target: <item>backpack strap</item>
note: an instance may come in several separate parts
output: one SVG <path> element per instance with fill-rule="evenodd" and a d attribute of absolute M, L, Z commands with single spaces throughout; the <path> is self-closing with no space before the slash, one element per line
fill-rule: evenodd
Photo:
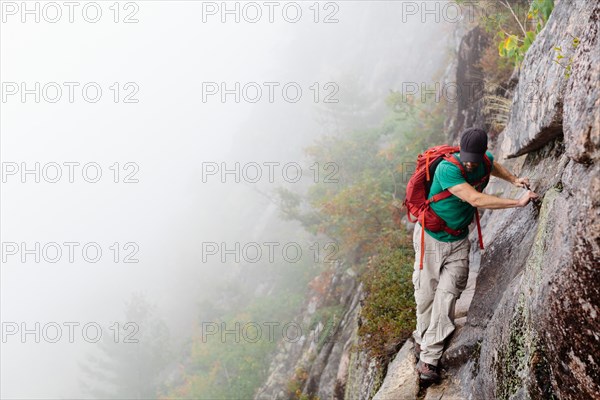
<path fill-rule="evenodd" d="M 425 231 L 425 212 L 424 212 L 420 214 L 422 215 L 420 223 L 421 223 L 421 236 L 420 257 L 420 265 L 419 267 L 421 271 L 423 268 L 423 261 L 425 250 L 425 237 L 424 239 Z"/>
<path fill-rule="evenodd" d="M 484 250 L 482 234 L 480 223 L 480 219 L 479 214 L 477 208 L 475 208 L 475 216 L 478 233 L 478 238 L 480 246 L 480 249 Z"/>
<path fill-rule="evenodd" d="M 430 199 L 426 200 L 426 204 L 429 205 L 430 203 L 437 202 L 441 200 L 445 199 L 451 196 L 453 194 L 447 189 L 445 189 L 445 190 L 435 195 L 433 195 Z"/>
<path fill-rule="evenodd" d="M 469 183 L 467 178 L 467 174 L 465 169 L 461 162 L 452 154 L 446 154 L 444 157 L 445 160 L 448 161 L 454 165 L 458 167 L 466 182 Z"/>

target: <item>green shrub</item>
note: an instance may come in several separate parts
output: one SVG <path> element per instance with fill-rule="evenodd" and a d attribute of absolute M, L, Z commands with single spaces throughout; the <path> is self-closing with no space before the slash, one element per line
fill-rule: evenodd
<path fill-rule="evenodd" d="M 361 348 L 368 351 L 373 357 L 389 357 L 397 351 L 396 346 L 408 338 L 414 329 L 416 322 L 416 306 L 414 300 L 414 290 L 412 282 L 412 276 L 414 261 L 414 252 L 411 241 L 400 230 L 394 240 L 384 248 L 379 249 L 378 255 L 372 257 L 365 271 L 361 277 L 364 286 L 365 294 L 361 315 L 363 321 L 358 332 L 361 339 Z"/>
<path fill-rule="evenodd" d="M 548 20 L 554 8 L 554 0 L 529 0 L 525 1 L 501 0 L 483 0 L 476 3 L 479 16 L 479 23 L 486 31 L 496 34 L 498 54 L 503 57 L 512 61 L 515 66 L 519 66 L 531 45 Z M 460 4 L 465 1 L 456 1 Z"/>

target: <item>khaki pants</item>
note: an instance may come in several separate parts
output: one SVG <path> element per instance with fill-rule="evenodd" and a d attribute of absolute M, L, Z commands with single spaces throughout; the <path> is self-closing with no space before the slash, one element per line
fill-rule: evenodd
<path fill-rule="evenodd" d="M 417 325 L 413 335 L 415 342 L 421 346 L 420 359 L 424 362 L 437 366 L 443 352 L 445 341 L 455 329 L 454 321 L 455 303 L 466 287 L 468 277 L 470 244 L 468 237 L 454 242 L 441 242 L 425 233 L 425 249 L 423 269 L 419 270 L 420 258 L 421 234 L 421 226 L 417 222 L 413 236 L 413 244 L 416 256 L 414 265 L 413 282 L 415 293 Z"/>

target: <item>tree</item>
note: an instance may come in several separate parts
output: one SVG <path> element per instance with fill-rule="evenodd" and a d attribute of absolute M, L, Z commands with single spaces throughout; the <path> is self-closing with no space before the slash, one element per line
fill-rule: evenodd
<path fill-rule="evenodd" d="M 126 306 L 125 314 L 126 322 L 122 323 L 116 323 L 107 329 L 103 329 L 102 339 L 98 344 L 99 350 L 98 354 L 88 354 L 85 363 L 80 363 L 80 367 L 85 377 L 81 382 L 84 391 L 96 398 L 109 399 L 143 399 L 156 398 L 161 390 L 161 375 L 171 360 L 171 356 L 168 327 L 156 314 L 155 306 L 150 305 L 142 295 L 133 294 Z"/>

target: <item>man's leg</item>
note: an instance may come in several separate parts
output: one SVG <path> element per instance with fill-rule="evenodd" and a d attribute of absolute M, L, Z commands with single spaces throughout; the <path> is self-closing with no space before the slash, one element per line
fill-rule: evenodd
<path fill-rule="evenodd" d="M 423 266 L 423 270 L 420 270 L 421 226 L 417 223 L 414 230 L 413 237 L 413 246 L 415 250 L 415 260 L 413 274 L 414 293 L 416 305 L 416 327 L 412 335 L 415 343 L 423 348 L 423 338 L 430 325 L 433 308 L 434 298 L 440 275 L 441 262 L 443 258 L 441 254 L 442 246 L 447 245 L 446 243 L 440 242 L 425 233 L 425 250 Z"/>
<path fill-rule="evenodd" d="M 454 320 L 455 307 L 456 299 L 459 297 L 466 287 L 468 276 L 470 243 L 467 237 L 460 241 L 451 243 L 450 253 L 446 256 L 441 269 L 439 281 L 432 305 L 431 314 L 431 318 L 429 326 L 423 337 L 426 346 L 422 346 L 421 360 L 426 363 L 437 366 L 443 352 L 445 341 L 452 333 L 455 329 Z"/>

